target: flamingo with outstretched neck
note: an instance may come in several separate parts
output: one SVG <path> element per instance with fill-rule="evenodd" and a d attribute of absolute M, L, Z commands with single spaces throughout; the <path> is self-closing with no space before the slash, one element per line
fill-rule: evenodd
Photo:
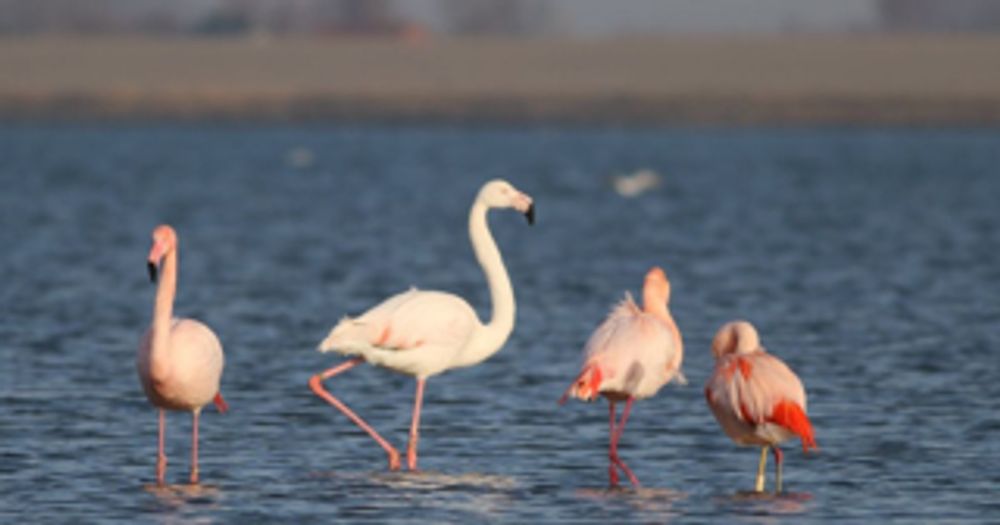
<path fill-rule="evenodd" d="M 488 227 L 487 212 L 493 208 L 512 208 L 525 214 L 530 225 L 534 218 L 533 199 L 504 180 L 492 180 L 481 188 L 470 210 L 468 228 L 474 252 L 486 276 L 493 306 L 492 318 L 486 324 L 480 322 L 474 310 L 464 299 L 449 293 L 412 289 L 389 298 L 356 318 L 344 317 L 318 346 L 321 352 L 332 352 L 354 357 L 310 378 L 309 385 L 314 393 L 331 404 L 372 437 L 386 451 L 390 470 L 400 469 L 400 455 L 395 448 L 358 415 L 323 387 L 323 381 L 365 362 L 416 378 L 416 391 L 407 450 L 407 467 L 416 470 L 420 415 L 426 379 L 447 370 L 479 364 L 497 352 L 504 344 L 513 330 L 515 319 L 515 303 L 512 286 L 499 251 Z"/>
<path fill-rule="evenodd" d="M 653 396 L 666 384 L 676 378 L 681 384 L 686 382 L 680 371 L 683 355 L 683 346 L 681 334 L 667 306 L 670 298 L 670 284 L 663 269 L 654 267 L 646 273 L 643 290 L 643 307 L 639 307 L 628 293 L 590 337 L 584 348 L 584 362 L 581 372 L 560 399 L 560 405 L 570 397 L 590 401 L 601 395 L 609 400 L 609 479 L 612 486 L 620 484 L 617 469 L 621 469 L 635 488 L 640 485 L 636 476 L 618 455 L 618 444 L 635 400 Z M 616 402 L 626 401 L 620 421 L 616 422 Z"/>
<path fill-rule="evenodd" d="M 155 299 L 152 323 L 140 344 L 137 359 L 137 369 L 141 384 L 148 399 L 159 411 L 158 454 L 156 468 L 157 484 L 164 485 L 167 460 L 164 450 L 165 410 L 190 411 L 193 419 L 192 434 L 190 484 L 199 483 L 198 452 L 198 430 L 200 413 L 204 406 L 213 401 L 220 412 L 225 412 L 228 408 L 220 393 L 220 381 L 224 365 L 223 350 L 218 338 L 208 326 L 194 319 L 173 317 L 173 305 L 177 287 L 178 238 L 174 229 L 168 225 L 160 225 L 152 232 L 153 244 L 148 256 L 148 268 L 151 281 L 158 284 Z"/>
<path fill-rule="evenodd" d="M 755 492 L 763 492 L 765 484 L 765 472 L 768 448 L 773 451 L 775 462 L 775 493 L 782 491 L 782 474 L 783 454 L 778 445 L 782 442 L 797 436 L 801 439 L 804 453 L 811 448 L 818 450 L 811 422 L 806 413 L 806 394 L 800 379 L 784 362 L 769 353 L 761 346 L 757 331 L 748 321 L 736 321 L 725 324 L 713 338 L 712 349 L 716 362 L 714 371 L 704 388 L 708 405 L 726 434 L 739 445 L 762 446 L 755 486 Z"/>

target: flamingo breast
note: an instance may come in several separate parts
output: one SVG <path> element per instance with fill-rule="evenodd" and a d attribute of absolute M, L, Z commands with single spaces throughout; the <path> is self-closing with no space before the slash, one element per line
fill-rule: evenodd
<path fill-rule="evenodd" d="M 214 332 L 203 323 L 192 319 L 173 319 L 165 351 L 154 356 L 151 347 L 151 331 L 147 331 L 140 348 L 137 365 L 141 383 L 148 398 L 156 407 L 175 410 L 196 410 L 211 402 L 218 392 L 224 361 L 222 346 Z M 152 372 L 154 366 L 153 359 L 167 360 L 155 368 L 166 372 L 156 377 Z"/>

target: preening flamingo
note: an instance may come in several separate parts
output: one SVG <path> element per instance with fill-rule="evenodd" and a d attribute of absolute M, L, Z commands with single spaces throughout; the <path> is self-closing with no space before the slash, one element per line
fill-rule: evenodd
<path fill-rule="evenodd" d="M 712 352 L 716 360 L 715 369 L 705 388 L 706 401 L 727 435 L 738 444 L 762 447 L 755 487 L 755 492 L 764 492 L 767 449 L 772 448 L 776 464 L 775 493 L 781 493 L 783 453 L 777 445 L 795 436 L 800 436 L 804 452 L 812 448 L 818 450 L 811 423 L 806 413 L 806 395 L 801 381 L 787 365 L 761 347 L 757 331 L 748 321 L 736 321 L 725 324 L 715 335 L 712 345 Z"/>
<path fill-rule="evenodd" d="M 512 208 L 525 214 L 530 225 L 534 219 L 533 199 L 502 180 L 494 180 L 484 184 L 473 203 L 469 215 L 469 233 L 475 254 L 486 276 L 493 306 L 492 318 L 485 324 L 480 322 L 473 308 L 463 299 L 453 294 L 412 289 L 389 298 L 356 318 L 344 317 L 318 346 L 321 352 L 331 351 L 354 357 L 311 378 L 309 384 L 312 391 L 342 412 L 376 441 L 386 451 L 390 470 L 400 469 L 399 452 L 361 418 L 324 388 L 322 382 L 363 362 L 416 377 L 416 391 L 407 451 L 407 467 L 412 470 L 417 469 L 417 443 L 422 399 L 427 378 L 450 369 L 476 365 L 498 352 L 514 328 L 515 306 L 513 290 L 499 251 L 488 227 L 487 212 L 492 208 Z"/>
<path fill-rule="evenodd" d="M 686 382 L 680 371 L 683 355 L 683 345 L 681 335 L 667 307 L 670 295 L 670 284 L 664 271 L 657 266 L 647 271 L 643 289 L 643 308 L 639 308 L 628 293 L 591 336 L 584 349 L 585 360 L 580 373 L 561 398 L 560 405 L 570 396 L 589 401 L 601 394 L 609 400 L 609 476 L 612 487 L 618 485 L 619 479 L 616 467 L 621 469 L 636 488 L 640 482 L 618 455 L 617 447 L 634 401 L 653 396 L 666 384 L 676 378 L 681 384 Z M 620 421 L 616 424 L 616 401 L 626 401 Z"/>
<path fill-rule="evenodd" d="M 177 284 L 178 238 L 173 228 L 162 224 L 153 231 L 153 244 L 148 256 L 148 268 L 151 281 L 156 283 L 158 272 L 160 276 L 155 298 L 152 323 L 140 344 L 137 359 L 137 372 L 148 400 L 159 409 L 158 455 L 156 470 L 157 484 L 164 485 L 167 460 L 164 450 L 165 410 L 191 411 L 193 419 L 190 483 L 194 484 L 199 482 L 198 455 L 198 428 L 200 412 L 205 405 L 213 401 L 221 413 L 228 408 L 220 393 L 219 386 L 224 364 L 223 350 L 218 338 L 209 327 L 197 320 L 173 317 L 172 313 Z"/>

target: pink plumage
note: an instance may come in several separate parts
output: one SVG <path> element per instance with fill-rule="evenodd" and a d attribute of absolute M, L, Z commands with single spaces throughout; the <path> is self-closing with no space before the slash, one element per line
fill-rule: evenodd
<path fill-rule="evenodd" d="M 761 466 L 758 473 L 757 490 L 763 491 L 763 468 L 768 447 L 774 451 L 778 472 L 776 484 L 780 492 L 780 470 L 783 456 L 777 445 L 796 436 L 801 438 L 804 452 L 817 447 L 812 426 L 806 412 L 806 394 L 800 379 L 783 361 L 768 353 L 761 347 L 756 329 L 749 322 L 737 321 L 726 324 L 718 331 L 713 341 L 712 350 L 717 364 L 705 388 L 706 400 L 711 410 L 727 435 L 737 444 L 763 447 Z"/>
<path fill-rule="evenodd" d="M 160 273 L 151 325 L 140 344 L 136 363 L 140 381 L 149 401 L 159 409 L 159 430 L 157 472 L 157 484 L 165 484 L 166 457 L 164 449 L 165 421 L 165 410 L 190 411 L 193 417 L 190 483 L 199 483 L 198 456 L 198 431 L 200 412 L 206 404 L 214 402 L 220 412 L 225 412 L 228 408 L 220 393 L 219 386 L 224 364 L 223 350 L 218 338 L 209 327 L 197 320 L 172 317 L 176 290 L 178 257 L 178 237 L 173 228 L 162 224 L 153 231 L 153 244 L 147 260 L 151 279 L 155 282 Z"/>
<path fill-rule="evenodd" d="M 643 290 L 643 308 L 639 307 L 629 294 L 616 306 L 589 339 L 584 349 L 584 363 L 578 376 L 560 399 L 560 404 L 570 397 L 590 401 L 601 395 L 610 400 L 610 456 L 609 475 L 612 486 L 618 484 L 617 466 L 627 475 L 634 486 L 639 484 L 633 473 L 617 455 L 617 444 L 634 401 L 654 396 L 665 384 L 675 379 L 684 382 L 680 369 L 683 357 L 683 345 L 680 333 L 667 307 L 670 294 L 670 284 L 663 269 L 654 267 L 646 275 Z M 620 422 L 615 423 L 615 402 L 623 400 L 627 403 Z"/>

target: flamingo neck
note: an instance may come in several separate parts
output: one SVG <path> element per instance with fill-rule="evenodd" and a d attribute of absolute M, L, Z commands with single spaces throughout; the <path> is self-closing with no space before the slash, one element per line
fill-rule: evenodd
<path fill-rule="evenodd" d="M 490 320 L 475 334 L 463 353 L 458 366 L 467 366 L 481 362 L 498 351 L 506 341 L 513 329 L 516 309 L 512 286 L 500 253 L 488 225 L 487 218 L 488 206 L 478 200 L 471 207 L 469 218 L 469 234 L 475 254 L 485 274 L 489 287 L 492 305 L 492 314 Z"/>
<path fill-rule="evenodd" d="M 683 355 L 683 341 L 677 325 L 668 309 L 664 301 L 652 301 L 648 295 L 644 297 L 644 311 L 656 317 L 666 325 L 670 333 L 676 349 L 674 357 L 670 364 L 672 368 L 675 368 L 674 362 L 679 365 Z"/>
<path fill-rule="evenodd" d="M 168 338 L 172 322 L 174 301 L 176 292 L 177 280 L 177 248 L 175 247 L 166 256 L 161 266 L 154 306 L 152 326 L 152 353 L 157 354 L 163 351 L 167 346 Z"/>

